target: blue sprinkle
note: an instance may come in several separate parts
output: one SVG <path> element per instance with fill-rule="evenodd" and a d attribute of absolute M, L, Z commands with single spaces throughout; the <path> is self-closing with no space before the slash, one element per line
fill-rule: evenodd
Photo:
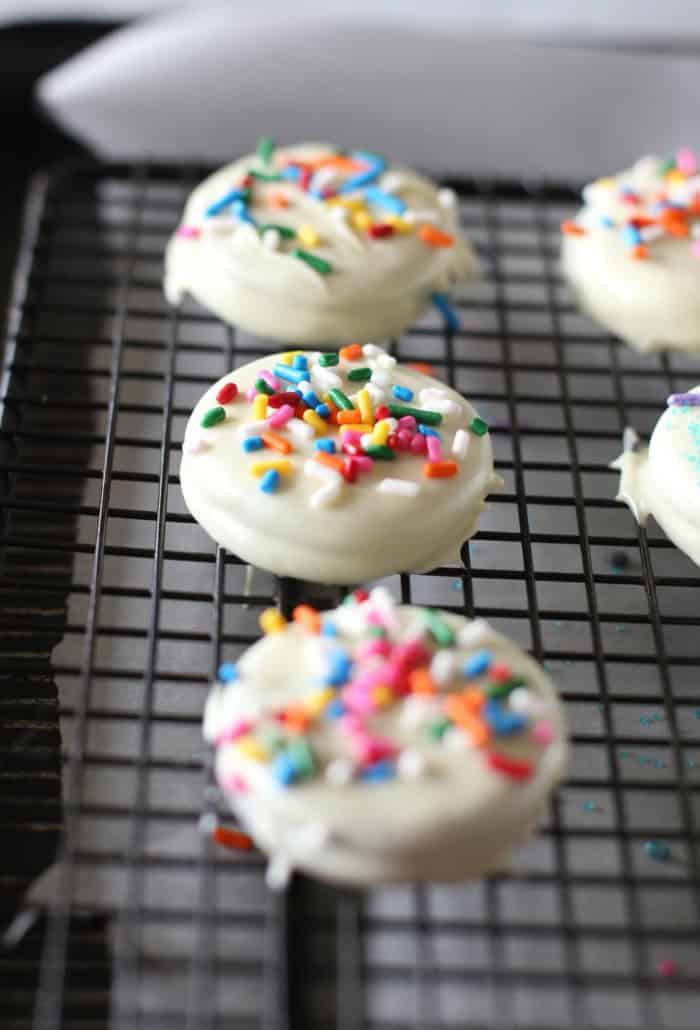
<path fill-rule="evenodd" d="M 291 180 L 298 180 L 301 176 L 301 169 L 293 166 L 289 166 L 279 171 L 283 178 Z"/>
<path fill-rule="evenodd" d="M 346 707 L 340 698 L 336 698 L 327 704 L 324 710 L 324 717 L 334 721 L 346 714 Z"/>
<path fill-rule="evenodd" d="M 639 231 L 635 226 L 625 225 L 620 231 L 623 241 L 629 246 L 636 246 L 641 243 L 641 236 Z"/>
<path fill-rule="evenodd" d="M 232 189 L 221 198 L 205 209 L 205 216 L 210 217 L 218 214 L 235 201 L 244 201 L 245 197 L 245 193 L 239 189 Z"/>
<path fill-rule="evenodd" d="M 254 226 L 258 226 L 255 220 L 251 215 L 247 208 L 246 203 L 243 199 L 235 199 L 231 205 L 232 212 L 242 221 L 246 222 Z"/>
<path fill-rule="evenodd" d="M 351 155 L 359 160 L 368 162 L 371 166 L 367 169 L 357 173 L 346 180 L 337 191 L 340 194 L 344 194 L 368 185 L 374 182 L 377 178 L 384 170 L 386 166 L 386 162 L 380 157 L 361 151 L 356 151 Z"/>
<path fill-rule="evenodd" d="M 330 410 L 325 403 L 320 403 L 314 409 L 316 414 L 323 419 L 327 419 L 330 415 Z"/>
<path fill-rule="evenodd" d="M 492 654 L 484 649 L 475 653 L 464 663 L 463 670 L 464 677 L 470 679 L 481 675 L 487 671 L 491 665 L 492 659 Z"/>
<path fill-rule="evenodd" d="M 614 220 L 609 216 L 603 215 L 599 217 L 599 225 L 604 228 L 614 228 L 615 224 Z"/>
<path fill-rule="evenodd" d="M 399 215 L 403 214 L 406 210 L 406 203 L 398 197 L 383 190 L 376 186 L 369 186 L 365 191 L 365 199 L 374 205 L 382 208 L 394 214 Z"/>
<path fill-rule="evenodd" d="M 305 372 L 293 369 L 293 368 L 282 363 L 278 363 L 275 365 L 274 372 L 275 376 L 296 385 L 306 378 Z"/>
<path fill-rule="evenodd" d="M 511 736 L 523 732 L 527 724 L 526 718 L 520 713 L 507 710 L 496 699 L 489 699 L 486 703 L 483 710 L 484 718 L 493 732 L 497 736 Z"/>
<path fill-rule="evenodd" d="M 657 861 L 665 861 L 669 859 L 671 855 L 669 846 L 661 842 L 649 840 L 644 843 L 643 847 L 645 852 L 648 857 Z"/>
<path fill-rule="evenodd" d="M 297 778 L 297 769 L 292 757 L 288 752 L 282 752 L 275 756 L 272 765 L 272 771 L 274 776 L 281 785 L 287 786 L 294 782 Z"/>
<path fill-rule="evenodd" d="M 440 434 L 438 431 L 431 427 L 420 424 L 417 427 L 419 433 L 424 436 L 433 436 L 439 439 L 442 439 Z"/>
<path fill-rule="evenodd" d="M 242 448 L 244 452 L 251 452 L 262 449 L 264 445 L 261 436 L 253 436 L 244 439 L 242 442 Z"/>
<path fill-rule="evenodd" d="M 447 294 L 436 292 L 431 295 L 431 301 L 443 317 L 447 329 L 454 332 L 461 328 L 461 322 L 457 311 L 453 308 L 448 299 Z"/>
<path fill-rule="evenodd" d="M 383 782 L 394 778 L 395 774 L 395 769 L 393 763 L 388 760 L 382 760 L 367 766 L 359 773 L 359 780 L 366 782 Z"/>
<path fill-rule="evenodd" d="M 297 370 L 308 371 L 308 362 L 306 356 L 302 355 L 295 355 L 293 359 L 292 367 Z"/>
<path fill-rule="evenodd" d="M 321 404 L 321 400 L 317 396 L 310 386 L 303 381 L 300 385 L 300 390 L 305 403 L 310 407 L 315 408 Z"/>
<path fill-rule="evenodd" d="M 275 469 L 268 469 L 263 475 L 260 481 L 260 489 L 266 493 L 272 493 L 277 489 L 280 479 L 280 473 Z"/>
<path fill-rule="evenodd" d="M 400 385 L 394 385 L 392 391 L 394 397 L 402 401 L 406 401 L 407 402 L 412 400 L 414 396 L 414 392 L 408 388 Z"/>
<path fill-rule="evenodd" d="M 315 441 L 315 449 L 323 451 L 330 454 L 336 454 L 336 446 L 334 441 L 326 438 L 322 438 Z"/>
<path fill-rule="evenodd" d="M 337 628 L 334 623 L 329 621 L 325 621 L 322 625 L 321 631 L 321 635 L 326 637 L 330 637 L 332 638 L 337 636 L 338 632 Z"/>
<path fill-rule="evenodd" d="M 338 648 L 336 648 L 328 654 L 328 669 L 323 681 L 325 685 L 340 687 L 349 680 L 352 669 L 352 663 L 346 652 Z"/>
<path fill-rule="evenodd" d="M 230 662 L 227 662 L 220 665 L 217 674 L 218 680 L 223 683 L 228 683 L 236 681 L 239 677 L 238 671 L 236 665 Z"/>

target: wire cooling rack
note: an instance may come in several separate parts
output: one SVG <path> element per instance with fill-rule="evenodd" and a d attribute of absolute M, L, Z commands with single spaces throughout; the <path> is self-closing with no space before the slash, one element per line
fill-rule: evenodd
<path fill-rule="evenodd" d="M 399 358 L 430 362 L 438 375 L 467 395 L 489 421 L 504 492 L 495 496 L 461 567 L 387 579 L 397 598 L 483 615 L 547 663 L 563 694 L 573 733 L 573 766 L 539 836 L 517 855 L 509 872 L 462 886 L 425 885 L 358 893 L 297 879 L 279 896 L 265 890 L 261 856 L 222 850 L 197 828 L 202 810 L 229 819 L 212 785 L 210 757 L 200 739 L 204 694 L 220 660 L 234 657 L 257 637 L 260 609 L 304 598 L 332 604 L 338 595 L 254 571 L 214 546 L 183 508 L 176 477 L 186 415 L 207 386 L 226 371 L 276 348 L 225 328 L 193 304 L 170 312 L 160 290 L 164 244 L 201 170 L 87 165 L 36 181 L 30 195 L 4 363 L 0 441 L 1 743 L 0 759 L 5 933 L 1 954 L 0 1022 L 4 1028 L 320 1030 L 430 1030 L 434 1028 L 697 1029 L 700 1006 L 699 902 L 700 694 L 700 584 L 697 569 L 652 527 L 640 533 L 627 510 L 613 502 L 617 476 L 606 467 L 618 452 L 625 424 L 649 432 L 668 394 L 696 384 L 700 366 L 688 357 L 641 356 L 607 338 L 572 309 L 557 274 L 558 225 L 576 203 L 568 187 L 457 181 L 463 224 L 482 256 L 484 279 L 458 295 L 464 329 L 448 334 L 432 312 L 393 345 Z M 670 859 L 656 862 L 643 848 L 650 839 L 669 845 Z"/>

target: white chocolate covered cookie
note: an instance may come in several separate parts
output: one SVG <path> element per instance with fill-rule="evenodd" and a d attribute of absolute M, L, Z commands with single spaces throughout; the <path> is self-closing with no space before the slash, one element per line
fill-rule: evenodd
<path fill-rule="evenodd" d="M 606 328 L 642 352 L 672 348 L 690 351 L 700 350 L 700 179 L 694 154 L 686 149 L 671 158 L 645 157 L 623 174 L 594 181 L 583 190 L 584 205 L 573 222 L 563 222 L 562 267 L 581 308 Z"/>
<path fill-rule="evenodd" d="M 216 778 L 245 828 L 271 857 L 269 879 L 280 884 L 294 867 L 324 878 L 362 885 L 418 879 L 461 880 L 501 868 L 536 827 L 550 793 L 565 773 L 567 748 L 563 713 L 553 686 L 539 665 L 484 622 L 430 609 L 395 605 L 385 588 L 356 592 L 335 610 L 322 613 L 302 604 L 289 625 L 273 610 L 260 619 L 269 632 L 235 663 L 223 665 L 206 704 L 204 733 L 216 747 Z"/>
<path fill-rule="evenodd" d="M 459 562 L 460 546 L 475 532 L 486 495 L 503 484 L 494 471 L 489 429 L 471 405 L 456 392 L 412 367 L 398 365 L 393 357 L 374 344 L 354 344 L 335 352 L 290 352 L 255 361 L 220 380 L 198 402 L 186 427 L 180 473 L 182 489 L 189 511 L 216 541 L 249 562 L 278 574 L 323 583 L 350 584 L 404 570 L 424 571 L 442 564 Z"/>
<path fill-rule="evenodd" d="M 648 447 L 642 445 L 636 433 L 629 428 L 625 433 L 623 454 L 611 465 L 622 473 L 617 499 L 626 502 L 639 523 L 643 525 L 651 514 L 670 539 L 696 563 L 700 566 L 700 385 L 688 393 L 673 395 L 668 399 L 667 409 L 657 422 Z"/>
<path fill-rule="evenodd" d="M 471 277 L 476 271 L 475 256 L 459 231 L 456 196 L 408 169 L 388 166 L 384 158 L 361 151 L 342 152 L 327 144 L 306 144 L 275 149 L 269 140 L 261 140 L 257 152 L 217 171 L 194 190 L 166 253 L 165 290 L 169 302 L 176 305 L 187 292 L 227 322 L 263 336 L 301 343 L 330 343 L 350 339 L 367 340 L 396 335 L 413 322 L 432 299 L 451 328 L 458 327 L 458 319 L 445 294 L 453 282 Z"/>

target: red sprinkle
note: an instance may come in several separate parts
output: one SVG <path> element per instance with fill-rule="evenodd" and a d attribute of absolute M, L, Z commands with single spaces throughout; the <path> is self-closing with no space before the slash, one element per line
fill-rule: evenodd
<path fill-rule="evenodd" d="M 251 837 L 237 830 L 229 829 L 218 826 L 212 832 L 212 840 L 216 843 L 228 848 L 236 850 L 250 850 L 253 846 L 253 842 Z"/>
<path fill-rule="evenodd" d="M 341 471 L 343 478 L 349 483 L 354 483 L 357 478 L 357 469 L 356 464 L 352 457 L 344 459 Z"/>
<path fill-rule="evenodd" d="M 237 385 L 233 382 L 230 382 L 223 385 L 216 395 L 216 399 L 219 404 L 226 404 L 232 402 L 236 397 L 238 393 Z"/>
<path fill-rule="evenodd" d="M 378 421 L 391 417 L 389 409 L 384 405 L 379 405 L 375 411 L 375 420 Z"/>
<path fill-rule="evenodd" d="M 298 394 L 292 392 L 276 393 L 268 397 L 268 407 L 279 408 L 286 404 L 296 408 L 298 405 L 301 399 Z"/>
<path fill-rule="evenodd" d="M 525 761 L 511 758 L 501 753 L 492 751 L 487 754 L 487 761 L 489 766 L 512 780 L 523 781 L 529 779 L 533 772 L 533 767 L 532 763 Z"/>
<path fill-rule="evenodd" d="M 246 175 L 243 179 L 240 185 L 240 189 L 250 188 L 253 184 L 254 181 L 252 176 Z"/>
<path fill-rule="evenodd" d="M 381 238 L 393 236 L 395 230 L 391 224 L 385 223 L 377 223 L 369 226 L 366 233 L 372 238 Z"/>
<path fill-rule="evenodd" d="M 498 682 L 504 682 L 510 679 L 512 675 L 512 673 L 509 667 L 503 663 L 494 663 L 489 667 L 488 674 L 489 679 Z"/>
<path fill-rule="evenodd" d="M 352 592 L 353 599 L 359 603 L 365 602 L 369 597 L 369 593 L 362 589 L 357 589 Z"/>

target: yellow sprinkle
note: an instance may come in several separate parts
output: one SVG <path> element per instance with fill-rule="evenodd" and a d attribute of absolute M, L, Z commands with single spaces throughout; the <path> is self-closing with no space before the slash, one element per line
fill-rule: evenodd
<path fill-rule="evenodd" d="M 288 459 L 282 458 L 272 458 L 253 462 L 250 466 L 250 471 L 254 476 L 259 478 L 267 471 L 271 469 L 278 471 L 282 475 L 289 474 L 292 470 L 292 463 Z"/>
<path fill-rule="evenodd" d="M 259 623 L 260 627 L 265 634 L 270 634 L 282 631 L 286 625 L 286 620 L 282 614 L 275 608 L 268 608 L 263 611 L 259 618 Z"/>
<path fill-rule="evenodd" d="M 317 232 L 313 226 L 307 225 L 302 225 L 297 230 L 296 234 L 298 239 L 303 246 L 311 248 L 318 246 L 321 241 Z"/>
<path fill-rule="evenodd" d="M 326 435 L 328 428 L 327 423 L 322 420 L 314 411 L 307 409 L 303 414 L 303 420 L 313 427 L 317 436 L 322 436 Z"/>
<path fill-rule="evenodd" d="M 415 227 L 399 215 L 393 214 L 386 214 L 382 220 L 393 226 L 397 233 L 402 234 L 412 233 Z"/>
<path fill-rule="evenodd" d="M 280 363 L 290 366 L 293 364 L 293 360 L 295 356 L 305 353 L 301 350 L 293 350 L 295 351 L 285 352 L 280 355 Z"/>
<path fill-rule="evenodd" d="M 253 402 L 253 419 L 256 421 L 263 421 L 267 416 L 268 399 L 266 394 L 257 394 Z"/>
<path fill-rule="evenodd" d="M 321 714 L 329 702 L 334 699 L 336 693 L 331 687 L 317 689 L 305 697 L 304 702 L 305 707 L 309 714 L 315 717 Z"/>
<path fill-rule="evenodd" d="M 243 736 L 236 741 L 233 745 L 239 753 L 252 760 L 260 762 L 266 761 L 268 757 L 267 751 L 262 744 L 250 736 Z"/>
<path fill-rule="evenodd" d="M 376 423 L 372 433 L 372 445 L 385 445 L 390 434 L 390 423 L 385 419 Z"/>
<path fill-rule="evenodd" d="M 666 182 L 671 183 L 683 183 L 686 179 L 686 175 L 678 169 L 673 169 L 666 173 L 665 178 Z"/>
<path fill-rule="evenodd" d="M 363 231 L 367 229 L 372 223 L 372 219 L 368 212 L 362 210 L 353 212 L 351 220 L 353 227 L 358 230 Z"/>
<path fill-rule="evenodd" d="M 354 198 L 334 197 L 328 199 L 327 202 L 330 205 L 337 205 L 342 206 L 351 211 L 365 211 L 365 206 L 364 201 L 360 198 Z"/>
<path fill-rule="evenodd" d="M 362 389 L 357 395 L 357 406 L 364 422 L 369 423 L 373 420 L 373 411 L 371 399 L 369 392 L 365 389 Z"/>
<path fill-rule="evenodd" d="M 596 180 L 595 185 L 608 188 L 611 188 L 615 186 L 615 179 L 612 177 L 603 177 Z"/>
<path fill-rule="evenodd" d="M 339 428 L 341 434 L 348 432 L 355 432 L 363 434 L 367 434 L 372 433 L 374 428 L 371 424 L 359 423 L 352 423 L 348 424 L 342 425 Z"/>
<path fill-rule="evenodd" d="M 390 706 L 395 700 L 395 695 L 386 685 L 379 685 L 372 689 L 372 700 L 381 708 L 385 708 Z"/>

